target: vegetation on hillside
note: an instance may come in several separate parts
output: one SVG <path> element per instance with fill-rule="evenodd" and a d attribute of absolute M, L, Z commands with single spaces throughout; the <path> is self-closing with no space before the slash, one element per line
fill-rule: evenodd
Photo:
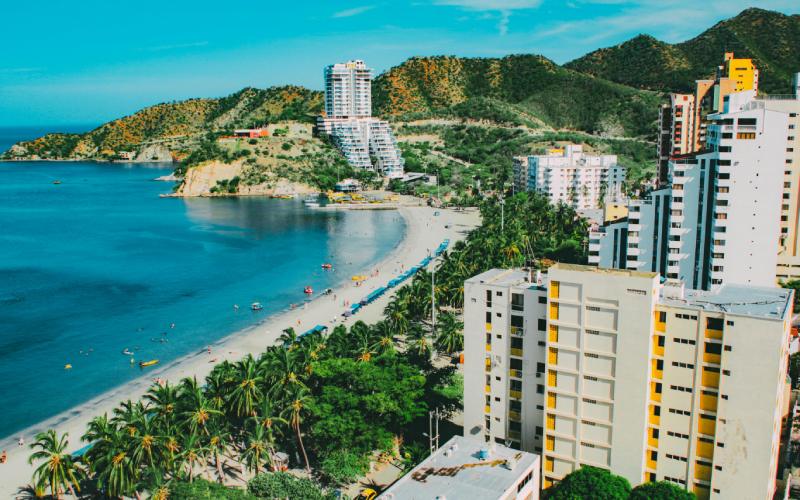
<path fill-rule="evenodd" d="M 265 89 L 246 88 L 227 97 L 216 99 L 195 99 L 159 104 L 145 108 L 129 116 L 112 121 L 84 134 L 50 134 L 36 140 L 23 142 L 15 146 L 13 156 L 31 157 L 35 156 L 44 159 L 76 158 L 105 159 L 114 158 L 119 151 L 135 151 L 148 144 L 167 143 L 176 149 L 188 148 L 192 151 L 208 133 L 222 134 L 231 133 L 234 128 L 241 128 L 287 120 L 312 122 L 322 109 L 322 93 L 295 86 L 285 86 Z"/>
<path fill-rule="evenodd" d="M 800 52 L 796 51 L 800 43 L 800 15 L 789 15 L 757 8 L 743 10 L 737 17 L 722 21 L 692 39 L 676 44 L 667 44 L 647 35 L 640 35 L 617 46 L 597 50 L 566 64 L 566 68 L 634 87 L 662 91 L 685 92 L 693 91 L 695 80 L 713 77 L 717 67 L 723 63 L 723 53 L 732 51 L 739 58 L 752 58 L 759 69 L 759 88 L 766 93 L 789 93 L 792 75 L 800 69 Z"/>
<path fill-rule="evenodd" d="M 658 94 L 640 91 L 566 69 L 541 56 L 533 55 L 512 55 L 501 59 L 485 58 L 462 58 L 450 56 L 414 57 L 380 75 L 373 83 L 373 103 L 376 113 L 392 117 L 456 117 L 489 120 L 534 126 L 545 124 L 555 128 L 566 128 L 607 135 L 652 135 L 657 114 Z"/>

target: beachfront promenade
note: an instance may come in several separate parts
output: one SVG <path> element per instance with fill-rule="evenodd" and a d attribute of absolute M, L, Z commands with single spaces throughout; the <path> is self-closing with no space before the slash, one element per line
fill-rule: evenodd
<path fill-rule="evenodd" d="M 373 324 L 382 318 L 384 308 L 399 286 L 392 288 L 348 318 L 342 318 L 342 312 L 351 309 L 342 303 L 356 304 L 375 290 L 417 265 L 446 239 L 450 239 L 450 247 L 478 225 L 480 217 L 476 209 L 462 212 L 418 206 L 408 206 L 398 210 L 407 222 L 406 236 L 400 245 L 377 265 L 360 272 L 369 278 L 357 287 L 349 279 L 333 290 L 331 294 L 319 297 L 303 306 L 271 316 L 261 323 L 229 336 L 212 345 L 210 354 L 205 350 L 191 354 L 149 372 L 145 375 L 54 417 L 0 441 L 0 450 L 8 450 L 8 461 L 0 466 L 0 498 L 14 498 L 19 488 L 29 483 L 34 468 L 26 463 L 30 452 L 28 446 L 36 433 L 51 428 L 60 433 L 69 433 L 70 451 L 81 449 L 85 444 L 79 441 L 92 417 L 111 412 L 123 400 L 140 398 L 152 384 L 155 378 L 165 379 L 174 384 L 184 377 L 196 376 L 200 380 L 210 372 L 214 365 L 225 360 L 235 361 L 249 353 L 256 355 L 275 342 L 284 328 L 293 327 L 298 335 L 320 324 L 330 329 L 337 324 L 350 325 L 358 320 Z M 25 448 L 18 447 L 17 440 L 21 435 L 25 440 Z"/>

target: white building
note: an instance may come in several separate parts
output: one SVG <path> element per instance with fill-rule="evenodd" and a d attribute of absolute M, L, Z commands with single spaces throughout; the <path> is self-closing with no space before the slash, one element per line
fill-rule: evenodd
<path fill-rule="evenodd" d="M 388 488 L 379 498 L 383 500 L 424 500 L 445 498 L 479 500 L 535 500 L 539 498 L 540 475 L 541 466 L 539 456 L 500 445 L 487 443 L 480 439 L 458 436 L 453 436 L 450 440 Z"/>
<path fill-rule="evenodd" d="M 360 60 L 356 60 L 343 63 L 339 63 L 327 66 L 324 71 L 325 89 L 325 111 L 328 118 L 368 118 L 372 116 L 371 99 L 371 69 L 366 67 L 365 63 Z"/>
<path fill-rule="evenodd" d="M 552 203 L 562 202 L 578 210 L 600 208 L 606 203 L 621 203 L 625 199 L 622 190 L 625 178 L 626 170 L 618 164 L 616 155 L 584 155 L 581 145 L 568 145 L 561 149 L 550 149 L 547 155 L 529 156 L 526 163 L 520 160 L 514 162 L 514 178 L 521 180 L 527 170 L 527 190 L 540 192 L 548 197 Z"/>
<path fill-rule="evenodd" d="M 696 493 L 699 498 L 771 499 L 775 488 L 793 297 L 791 290 L 727 284 L 712 292 L 688 290 L 677 280 L 662 284 L 658 273 L 558 264 L 550 268 L 544 280 L 516 270 L 492 270 L 465 281 L 464 435 L 504 442 L 527 451 L 542 451 L 545 489 L 583 465 L 598 466 L 624 476 L 634 485 L 649 481 L 667 480 Z"/>
<path fill-rule="evenodd" d="M 371 69 L 367 68 L 363 61 L 357 60 L 332 65 L 325 68 L 325 115 L 318 118 L 318 129 L 321 134 L 329 136 L 351 166 L 360 169 L 373 170 L 390 178 L 399 178 L 403 176 L 404 161 L 395 137 L 388 122 L 371 117 Z"/>
<path fill-rule="evenodd" d="M 600 266 L 655 271 L 671 279 L 681 279 L 691 288 L 710 289 L 726 283 L 774 286 L 781 243 L 789 239 L 788 226 L 782 234 L 782 222 L 790 219 L 792 175 L 799 174 L 786 166 L 792 164 L 786 154 L 793 154 L 789 112 L 762 104 L 769 101 L 754 100 L 753 90 L 725 96 L 724 112 L 710 115 L 706 133 L 706 149 L 701 153 L 672 157 L 669 162 L 667 187 L 650 195 L 650 202 L 660 207 L 656 210 L 643 210 L 637 224 L 631 226 L 635 208 L 630 207 L 627 227 L 621 224 L 612 228 L 621 232 L 616 239 L 605 236 L 602 229 L 590 234 L 590 262 Z M 669 202 L 669 212 L 662 210 L 665 202 Z"/>

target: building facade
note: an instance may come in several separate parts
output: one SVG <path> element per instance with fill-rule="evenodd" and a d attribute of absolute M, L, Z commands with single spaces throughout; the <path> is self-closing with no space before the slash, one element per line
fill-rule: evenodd
<path fill-rule="evenodd" d="M 778 253 L 788 256 L 787 244 L 797 237 L 797 212 L 791 213 L 792 206 L 797 207 L 799 173 L 794 169 L 796 136 L 791 133 L 798 113 L 789 110 L 799 101 L 756 99 L 752 91 L 727 94 L 723 103 L 723 112 L 709 115 L 704 150 L 698 153 L 671 156 L 666 183 L 639 202 L 630 202 L 627 224 L 619 223 L 594 229 L 590 234 L 589 262 L 598 266 L 653 271 L 671 279 L 681 279 L 689 288 L 710 289 L 726 283 L 772 286 L 778 273 Z"/>
<path fill-rule="evenodd" d="M 626 170 L 618 164 L 616 155 L 588 155 L 583 153 L 582 146 L 572 144 L 561 148 L 549 150 L 546 155 L 529 156 L 526 163 L 519 159 L 514 162 L 514 179 L 521 189 L 523 179 L 527 179 L 525 190 L 539 192 L 548 197 L 552 203 L 564 203 L 578 210 L 601 208 L 606 203 L 622 203 L 625 199 L 623 192 Z"/>
<path fill-rule="evenodd" d="M 664 479 L 696 493 L 699 498 L 771 498 L 774 492 L 788 354 L 793 295 L 788 289 L 727 285 L 712 292 L 686 290 L 678 280 L 662 283 L 657 273 L 625 270 L 604 270 L 586 266 L 556 264 L 542 277 L 518 270 L 492 270 L 465 281 L 465 355 L 464 434 L 543 454 L 543 487 L 549 487 L 584 464 L 604 468 L 626 477 L 633 485 Z"/>
<path fill-rule="evenodd" d="M 404 161 L 396 139 L 388 122 L 372 117 L 371 106 L 371 69 L 362 61 L 356 60 L 327 66 L 324 71 L 325 87 L 325 115 L 318 118 L 317 128 L 319 133 L 330 137 L 332 141 L 342 153 L 350 165 L 358 169 L 373 170 L 389 178 L 399 178 L 403 176 Z"/>
<path fill-rule="evenodd" d="M 372 116 L 371 99 L 371 85 L 372 71 L 362 60 L 355 60 L 344 63 L 339 63 L 327 66 L 324 71 L 325 91 L 325 110 L 327 118 L 367 118 Z"/>

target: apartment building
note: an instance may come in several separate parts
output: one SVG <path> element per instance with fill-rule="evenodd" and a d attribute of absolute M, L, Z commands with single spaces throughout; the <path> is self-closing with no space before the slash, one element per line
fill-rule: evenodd
<path fill-rule="evenodd" d="M 513 164 L 513 182 L 514 192 L 522 192 L 527 191 L 528 179 L 528 156 L 516 156 L 512 158 Z"/>
<path fill-rule="evenodd" d="M 696 493 L 699 498 L 772 498 L 775 484 L 793 296 L 788 289 L 727 285 L 711 292 L 685 289 L 682 282 L 670 280 L 662 284 L 658 273 L 627 270 L 607 270 L 586 266 L 555 264 L 544 277 L 517 270 L 492 270 L 465 281 L 465 434 L 543 454 L 543 486 L 547 488 L 584 464 L 608 469 L 627 478 L 634 485 L 649 481 L 667 480 Z"/>
<path fill-rule="evenodd" d="M 668 184 L 668 160 L 675 155 L 683 155 L 704 150 L 706 143 L 706 132 L 709 122 L 708 115 L 723 111 L 725 97 L 732 93 L 750 91 L 757 96 L 758 90 L 758 71 L 751 59 L 735 58 L 733 52 L 726 52 L 724 56 L 723 65 L 719 66 L 714 80 L 697 80 L 694 94 L 670 94 L 670 103 L 662 105 L 659 111 L 659 135 L 657 143 L 658 157 L 658 177 L 659 185 L 663 186 Z"/>
<path fill-rule="evenodd" d="M 399 178 L 403 176 L 404 161 L 396 139 L 388 122 L 371 117 L 371 69 L 362 61 L 356 60 L 332 65 L 325 68 L 325 114 L 318 118 L 317 127 L 319 134 L 328 135 L 353 168 L 372 170 L 390 178 Z"/>
<path fill-rule="evenodd" d="M 324 71 L 325 93 L 325 110 L 327 118 L 367 118 L 372 116 L 371 99 L 371 85 L 372 71 L 362 60 L 355 60 L 344 63 L 339 63 L 327 66 Z"/>
<path fill-rule="evenodd" d="M 797 231 L 788 231 L 791 224 L 796 228 L 797 216 L 790 213 L 798 192 L 794 177 L 794 151 L 791 119 L 796 119 L 788 109 L 790 101 L 756 99 L 752 90 L 730 94 L 723 99 L 723 112 L 709 115 L 705 148 L 702 152 L 685 155 L 674 155 L 669 159 L 667 184 L 640 202 L 631 202 L 627 224 L 621 223 L 590 232 L 590 262 L 599 266 L 655 271 L 670 279 L 681 279 L 689 288 L 708 289 L 729 283 L 770 286 L 775 283 L 779 250 Z M 630 221 L 638 215 L 637 224 Z"/>
<path fill-rule="evenodd" d="M 658 171 L 659 179 L 666 179 L 668 174 L 668 161 L 674 155 L 683 155 L 695 151 L 695 142 L 693 134 L 693 127 L 695 115 L 695 96 L 691 94 L 678 94 L 672 93 L 668 104 L 663 104 L 659 109 L 659 129 L 657 143 Z"/>
<path fill-rule="evenodd" d="M 549 150 L 546 155 L 529 156 L 525 164 L 520 160 L 514 162 L 514 178 L 519 180 L 519 187 L 523 187 L 524 174 L 527 173 L 527 182 L 524 190 L 540 192 L 549 198 L 553 204 L 562 202 L 578 210 L 600 208 L 606 203 L 622 203 L 625 199 L 623 192 L 626 169 L 618 164 L 616 155 L 589 155 L 584 153 L 581 145 L 571 145 Z"/>

